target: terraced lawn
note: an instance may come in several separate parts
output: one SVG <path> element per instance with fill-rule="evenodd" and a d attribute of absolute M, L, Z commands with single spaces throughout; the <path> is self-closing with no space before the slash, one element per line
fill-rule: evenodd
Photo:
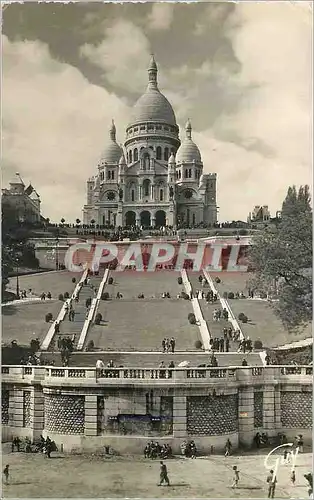
<path fill-rule="evenodd" d="M 222 280 L 220 284 L 215 283 L 216 288 L 221 295 L 224 292 L 232 292 L 234 293 L 239 292 L 243 292 L 246 296 L 248 291 L 247 288 L 249 280 L 252 278 L 252 273 L 228 272 L 222 272 L 218 273 L 210 273 L 210 274 L 214 282 L 216 277 L 218 277 Z"/>
<path fill-rule="evenodd" d="M 245 324 L 241 322 L 241 327 L 244 334 L 250 336 L 251 340 L 261 339 L 265 347 L 274 347 L 299 340 L 307 338 L 311 336 L 311 330 L 310 326 L 301 333 L 299 334 L 293 334 L 289 333 L 284 329 L 282 324 L 266 301 L 243 299 L 235 299 L 228 301 L 236 317 L 242 312 L 249 317 L 249 322 Z"/>
<path fill-rule="evenodd" d="M 181 291 L 185 291 L 183 285 L 179 285 L 178 282 L 179 272 L 165 271 L 148 272 L 126 271 L 121 272 L 111 272 L 110 275 L 114 280 L 114 285 L 106 285 L 106 291 L 109 292 L 111 297 L 115 298 L 118 291 L 123 295 L 123 299 L 136 299 L 140 293 L 143 293 L 145 298 L 161 298 L 164 292 L 169 292 L 172 299 L 175 298 Z"/>
<path fill-rule="evenodd" d="M 46 293 L 50 291 L 53 297 L 57 298 L 60 293 L 71 292 L 75 289 L 76 283 L 72 283 L 72 278 L 75 276 L 77 283 L 81 277 L 81 274 L 67 271 L 60 271 L 58 272 L 53 272 L 31 275 L 19 276 L 19 284 L 20 290 L 27 290 L 32 289 L 32 293 L 36 296 L 40 296 L 44 292 Z M 9 280 L 8 290 L 16 291 L 16 277 L 14 277 Z"/>
<path fill-rule="evenodd" d="M 180 299 L 139 299 L 135 300 L 117 299 L 110 301 L 101 301 L 98 311 L 102 314 L 104 323 L 99 326 L 95 325 L 90 329 L 87 340 L 93 340 L 96 347 L 106 350 L 135 350 L 148 351 L 153 350 L 157 351 L 161 349 L 161 342 L 164 337 L 176 337 L 176 350 L 193 350 L 195 341 L 199 339 L 199 328 L 195 325 L 190 325 L 187 318 L 189 312 L 193 312 L 191 302 Z"/>
<path fill-rule="evenodd" d="M 56 300 L 47 301 L 38 303 L 30 303 L 2 306 L 2 342 L 9 343 L 13 340 L 15 340 L 21 345 L 29 345 L 32 338 L 38 337 L 40 341 L 43 339 L 49 330 L 50 324 L 45 322 L 45 315 L 50 312 L 53 314 L 53 318 L 55 319 L 61 310 L 62 304 L 60 301 Z"/>

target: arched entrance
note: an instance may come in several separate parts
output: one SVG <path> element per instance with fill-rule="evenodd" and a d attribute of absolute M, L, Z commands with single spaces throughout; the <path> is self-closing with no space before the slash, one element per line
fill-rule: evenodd
<path fill-rule="evenodd" d="M 149 211 L 143 211 L 140 216 L 141 226 L 144 226 L 142 227 L 146 228 L 151 226 L 151 215 Z"/>
<path fill-rule="evenodd" d="M 136 224 L 136 215 L 134 211 L 127 211 L 125 215 L 125 225 L 128 226 L 135 226 Z"/>
<path fill-rule="evenodd" d="M 156 227 L 165 227 L 166 225 L 166 213 L 162 210 L 158 210 L 155 215 L 155 223 Z"/>

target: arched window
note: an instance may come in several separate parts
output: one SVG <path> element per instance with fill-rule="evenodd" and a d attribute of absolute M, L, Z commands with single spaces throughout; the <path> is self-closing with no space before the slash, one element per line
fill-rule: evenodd
<path fill-rule="evenodd" d="M 169 157 L 169 149 L 167 146 L 164 151 L 164 160 L 167 161 L 168 161 Z"/>
<path fill-rule="evenodd" d="M 115 174 L 114 170 L 112 170 L 111 179 L 114 180 Z"/>
<path fill-rule="evenodd" d="M 129 163 L 132 163 L 132 151 L 130 151 L 129 154 Z"/>
<path fill-rule="evenodd" d="M 188 169 L 185 169 L 185 178 L 188 178 Z"/>
<path fill-rule="evenodd" d="M 188 176 L 190 179 L 192 176 L 192 171 L 193 170 L 189 169 Z"/>
<path fill-rule="evenodd" d="M 107 172 L 107 180 L 110 180 L 111 178 L 111 172 L 109 169 Z"/>
<path fill-rule="evenodd" d="M 134 202 L 135 200 L 135 191 L 133 188 L 131 191 L 131 201 Z"/>
<path fill-rule="evenodd" d="M 134 161 L 138 161 L 138 150 L 136 147 L 134 150 Z"/>
<path fill-rule="evenodd" d="M 192 223 L 194 226 L 196 222 L 196 218 L 195 213 L 193 213 L 192 218 Z"/>
<path fill-rule="evenodd" d="M 156 150 L 156 158 L 157 160 L 161 160 L 162 158 L 162 150 L 160 146 L 158 146 Z"/>
<path fill-rule="evenodd" d="M 147 179 L 145 179 L 143 183 L 143 190 L 144 196 L 150 196 L 150 181 Z"/>
<path fill-rule="evenodd" d="M 163 189 L 160 189 L 160 201 L 163 201 Z"/>

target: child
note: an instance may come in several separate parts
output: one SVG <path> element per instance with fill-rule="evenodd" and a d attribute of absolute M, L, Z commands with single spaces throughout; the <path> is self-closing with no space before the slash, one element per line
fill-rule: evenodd
<path fill-rule="evenodd" d="M 3 471 L 4 478 L 5 484 L 8 484 L 9 480 L 9 465 L 6 465 Z"/>
<path fill-rule="evenodd" d="M 234 488 L 238 486 L 239 478 L 239 472 L 237 468 L 237 466 L 233 466 L 233 470 L 234 472 L 232 488 Z"/>
<path fill-rule="evenodd" d="M 291 472 L 291 474 L 290 479 L 293 486 L 295 485 L 296 477 L 295 471 L 294 468 Z"/>

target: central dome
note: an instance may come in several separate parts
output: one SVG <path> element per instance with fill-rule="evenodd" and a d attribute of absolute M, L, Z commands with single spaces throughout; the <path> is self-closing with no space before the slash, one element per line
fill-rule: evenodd
<path fill-rule="evenodd" d="M 131 119 L 133 124 L 140 122 L 151 121 L 161 122 L 176 126 L 176 120 L 174 112 L 171 105 L 164 95 L 159 90 L 157 84 L 157 66 L 153 55 L 148 69 L 149 77 L 149 83 L 146 91 L 138 100 L 134 106 Z"/>

